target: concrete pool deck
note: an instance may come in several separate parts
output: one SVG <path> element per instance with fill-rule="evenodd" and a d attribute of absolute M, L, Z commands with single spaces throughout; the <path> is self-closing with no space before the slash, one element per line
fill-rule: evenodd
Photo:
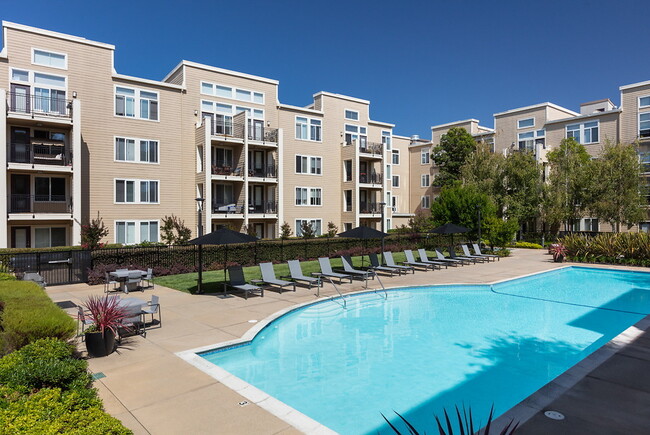
<path fill-rule="evenodd" d="M 252 296 L 247 300 L 236 293 L 224 298 L 220 295 L 191 295 L 156 285 L 155 289 L 147 289 L 144 293 L 136 292 L 129 296 L 149 299 L 153 293 L 159 296 L 162 309 L 162 326 L 148 329 L 146 338 L 136 336 L 125 339 L 116 352 L 105 358 L 89 359 L 90 371 L 104 376 L 95 382 L 108 412 L 119 419 L 137 434 L 217 433 L 224 434 L 293 434 L 302 432 L 253 403 L 240 404 L 245 398 L 178 357 L 177 352 L 238 339 L 258 322 L 279 311 L 304 303 L 316 301 L 315 290 L 299 287 L 296 292 L 267 290 L 264 297 Z M 564 390 L 548 396 L 546 402 L 526 402 L 532 418 L 523 424 L 517 433 L 530 434 L 567 433 L 638 433 L 650 431 L 650 352 L 650 332 L 639 330 L 628 341 L 611 348 L 609 353 L 590 368 L 586 376 L 573 382 Z M 514 250 L 513 256 L 501 261 L 391 278 L 381 278 L 387 287 L 396 287 L 434 284 L 489 283 L 568 265 L 553 263 L 544 250 Z M 75 285 L 48 287 L 47 292 L 55 302 L 70 301 L 79 304 L 90 295 L 103 294 L 102 286 Z M 544 416 L 542 410 L 551 409 L 564 413 L 566 419 L 555 421 Z M 363 290 L 363 282 L 338 286 L 345 293 Z M 337 295 L 336 290 L 328 283 L 320 291 L 321 298 Z M 639 268 L 616 267 L 625 270 L 644 270 Z M 377 281 L 370 281 L 370 288 L 377 288 Z M 86 350 L 82 343 L 79 350 Z"/>

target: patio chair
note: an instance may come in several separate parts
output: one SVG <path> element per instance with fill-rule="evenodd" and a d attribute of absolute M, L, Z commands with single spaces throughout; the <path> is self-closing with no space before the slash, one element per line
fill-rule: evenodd
<path fill-rule="evenodd" d="M 454 259 L 460 260 L 466 262 L 466 264 L 470 264 L 470 262 L 476 264 L 477 260 L 476 259 L 467 257 L 461 256 L 456 255 L 455 251 L 455 247 L 449 247 L 448 249 L 450 257 Z"/>
<path fill-rule="evenodd" d="M 467 263 L 466 262 L 459 259 L 448 258 L 444 256 L 442 252 L 437 248 L 435 250 L 438 262 L 439 261 L 444 262 L 454 267 L 456 267 L 459 265 L 464 265 Z"/>
<path fill-rule="evenodd" d="M 420 257 L 420 261 L 424 263 L 428 263 L 435 264 L 441 267 L 443 266 L 447 269 L 449 265 L 456 266 L 456 264 L 449 263 L 442 261 L 429 260 L 425 249 L 421 248 L 417 250 Z"/>
<path fill-rule="evenodd" d="M 159 319 L 158 320 L 158 324 L 160 327 L 162 323 L 161 320 L 161 311 L 160 307 L 159 298 L 157 295 L 152 295 L 151 300 L 148 302 L 146 307 L 141 310 L 141 316 L 143 316 L 143 324 L 144 322 L 144 316 L 151 315 L 151 322 L 153 325 L 154 319 L 154 314 L 158 314 Z"/>
<path fill-rule="evenodd" d="M 92 320 L 86 317 L 86 314 L 82 306 L 78 306 L 77 321 L 77 330 L 76 335 L 84 337 L 85 328 L 93 324 Z M 79 333 L 79 329 L 81 329 L 81 334 Z"/>
<path fill-rule="evenodd" d="M 491 258 L 494 259 L 492 260 L 497 259 L 499 262 L 501 257 L 499 255 L 487 254 L 483 254 L 480 249 L 479 245 L 476 243 L 473 244 L 473 248 L 474 250 L 476 255 L 479 255 L 485 257 Z"/>
<path fill-rule="evenodd" d="M 119 282 L 111 279 L 109 273 L 105 271 L 104 291 L 105 293 L 109 293 L 109 291 L 115 291 L 119 290 Z M 113 286 L 111 290 L 110 288 L 111 284 Z"/>
<path fill-rule="evenodd" d="M 383 253 L 384 261 L 386 265 L 386 266 L 399 269 L 404 271 L 406 272 L 410 271 L 415 274 L 415 269 L 413 266 L 407 265 L 398 265 L 396 264 L 392 255 L 392 252 L 388 251 L 384 252 Z"/>
<path fill-rule="evenodd" d="M 320 288 L 321 284 L 321 281 L 319 277 L 314 278 L 314 277 L 305 276 L 302 271 L 301 266 L 299 260 L 290 260 L 286 263 L 288 263 L 290 274 L 289 276 L 281 276 L 281 278 L 290 278 L 296 281 L 300 282 L 304 282 L 308 284 L 310 289 L 314 283 Z"/>
<path fill-rule="evenodd" d="M 469 250 L 467 246 L 463 244 L 460 244 L 461 248 L 463 252 L 464 257 L 476 259 L 477 261 L 484 262 L 488 261 L 489 263 L 489 258 L 484 257 L 476 255 L 472 255 Z"/>
<path fill-rule="evenodd" d="M 144 292 L 144 288 L 141 285 L 142 273 L 139 271 L 129 271 L 125 286 L 125 293 L 135 290 L 140 289 Z"/>
<path fill-rule="evenodd" d="M 153 281 L 153 272 L 152 268 L 148 268 L 147 270 L 147 274 L 141 278 L 143 280 L 141 281 L 146 281 L 148 285 L 147 287 L 155 288 L 155 285 Z"/>
<path fill-rule="evenodd" d="M 261 281 L 268 285 L 273 286 L 277 286 L 281 294 L 284 288 L 285 287 L 292 286 L 295 293 L 296 289 L 296 283 L 294 282 L 278 279 L 276 278 L 275 273 L 272 262 L 259 263 L 262 276 L 262 280 Z"/>
<path fill-rule="evenodd" d="M 374 271 L 370 270 L 371 271 L 365 271 L 353 268 L 353 264 L 350 256 L 341 256 L 343 267 L 344 272 L 354 277 L 358 277 L 366 281 L 371 277 L 374 279 Z"/>
<path fill-rule="evenodd" d="M 338 278 L 341 284 L 343 279 L 349 279 L 352 284 L 352 277 L 348 274 L 344 274 L 333 271 L 330 261 L 329 257 L 322 257 L 318 259 L 321 270 L 321 273 L 314 273 L 315 276 L 320 276 L 330 278 Z"/>
<path fill-rule="evenodd" d="M 395 273 L 401 276 L 402 270 L 399 268 L 395 268 L 386 266 L 382 266 L 380 262 L 377 254 L 371 253 L 369 256 L 371 267 L 375 272 L 382 272 L 389 273 L 391 277 Z"/>
<path fill-rule="evenodd" d="M 228 268 L 228 278 L 229 276 L 228 284 L 229 286 L 239 290 L 244 291 L 245 299 L 247 299 L 249 293 L 255 293 L 259 292 L 261 297 L 263 297 L 264 289 L 258 286 L 246 283 L 242 267 L 238 265 L 236 266 L 232 266 Z"/>
<path fill-rule="evenodd" d="M 411 266 L 415 268 L 422 268 L 426 271 L 428 269 L 434 270 L 437 268 L 441 268 L 437 264 L 425 263 L 416 261 L 414 256 L 412 250 L 404 250 L 406 261 L 403 262 L 403 264 Z"/>

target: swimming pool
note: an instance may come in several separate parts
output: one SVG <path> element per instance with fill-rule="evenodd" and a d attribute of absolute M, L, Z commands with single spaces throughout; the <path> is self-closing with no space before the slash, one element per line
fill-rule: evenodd
<path fill-rule="evenodd" d="M 650 313 L 650 274 L 644 273 L 570 267 L 492 285 L 421 287 L 389 290 L 387 299 L 373 292 L 347 297 L 347 310 L 334 301 L 313 304 L 287 314 L 262 329 L 250 343 L 230 349 L 201 353 L 201 357 L 335 431 L 345 434 L 391 433 L 381 414 L 396 422 L 394 410 L 403 415 L 420 430 L 433 432 L 433 414 L 441 414 L 443 406 L 450 410 L 457 404 L 467 404 L 483 422 L 494 402 L 496 416 L 506 411 L 623 331 Z"/>

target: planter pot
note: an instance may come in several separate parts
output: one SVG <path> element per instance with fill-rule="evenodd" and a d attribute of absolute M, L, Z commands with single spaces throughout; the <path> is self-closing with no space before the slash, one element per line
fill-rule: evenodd
<path fill-rule="evenodd" d="M 102 336 L 102 332 L 85 332 L 85 341 L 88 354 L 92 357 L 103 357 L 112 353 L 115 347 L 115 336 L 112 330 L 108 329 Z"/>
<path fill-rule="evenodd" d="M 563 262 L 565 257 L 561 255 L 557 255 L 559 256 L 554 257 L 554 261 L 560 263 L 562 263 Z"/>

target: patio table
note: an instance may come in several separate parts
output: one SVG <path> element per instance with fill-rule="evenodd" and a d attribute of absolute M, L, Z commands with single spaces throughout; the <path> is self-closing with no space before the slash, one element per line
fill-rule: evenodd
<path fill-rule="evenodd" d="M 127 294 L 129 290 L 127 283 L 130 274 L 134 274 L 135 272 L 139 273 L 141 278 L 147 275 L 147 271 L 137 270 L 118 270 L 109 273 L 109 277 L 113 278 L 120 283 L 120 290 Z"/>

